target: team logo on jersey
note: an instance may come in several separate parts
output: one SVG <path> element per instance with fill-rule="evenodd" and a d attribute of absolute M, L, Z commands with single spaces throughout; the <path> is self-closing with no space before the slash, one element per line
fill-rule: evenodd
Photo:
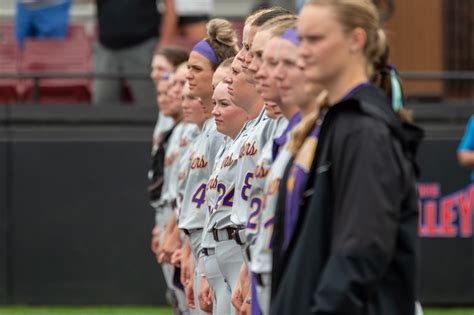
<path fill-rule="evenodd" d="M 218 184 L 218 176 L 217 176 L 213 178 L 210 178 L 210 179 L 207 185 L 207 190 L 216 189 Z"/>
<path fill-rule="evenodd" d="M 202 168 L 206 168 L 208 164 L 208 162 L 209 161 L 205 160 L 204 155 L 201 156 L 193 157 L 191 161 L 191 169 Z"/>
<path fill-rule="evenodd" d="M 267 175 L 269 171 L 268 168 L 265 167 L 265 162 L 263 161 L 256 166 L 255 175 L 256 178 L 265 178 Z"/>
<path fill-rule="evenodd" d="M 223 168 L 230 167 L 234 162 L 234 158 L 233 160 L 232 154 L 228 155 L 224 158 L 224 159 L 222 163 L 221 168 Z"/>
<path fill-rule="evenodd" d="M 244 156 L 254 156 L 258 151 L 258 149 L 256 147 L 256 140 L 252 141 L 254 142 L 250 142 L 244 141 L 240 149 L 239 155 L 239 159 L 243 157 Z"/>
<path fill-rule="evenodd" d="M 176 151 L 174 151 L 166 157 L 165 156 L 164 166 L 167 167 L 168 167 L 173 164 L 176 159 L 178 156 L 178 152 Z"/>

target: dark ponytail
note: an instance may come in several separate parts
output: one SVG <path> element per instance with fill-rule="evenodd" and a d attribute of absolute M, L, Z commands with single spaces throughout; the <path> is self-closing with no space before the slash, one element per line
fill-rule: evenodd
<path fill-rule="evenodd" d="M 374 63 L 374 71 L 371 80 L 372 83 L 382 89 L 390 99 L 393 110 L 397 113 L 403 122 L 413 122 L 412 113 L 404 107 L 403 94 L 401 79 L 398 72 L 394 66 L 388 64 L 389 52 L 389 47 L 387 44 L 385 50 Z"/>

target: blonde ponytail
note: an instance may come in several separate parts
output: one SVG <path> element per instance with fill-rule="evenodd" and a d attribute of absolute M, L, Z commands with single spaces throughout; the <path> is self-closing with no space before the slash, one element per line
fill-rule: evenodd
<path fill-rule="evenodd" d="M 231 22 L 224 19 L 216 18 L 211 20 L 207 24 L 207 35 L 206 40 L 209 44 L 220 62 L 231 57 L 233 57 L 238 53 L 237 37 L 236 33 Z M 214 67 L 218 67 L 215 64 Z"/>
<path fill-rule="evenodd" d="M 320 117 L 321 111 L 329 106 L 328 91 L 324 90 L 319 93 L 315 100 L 317 104 L 316 109 L 304 117 L 298 125 L 294 127 L 291 133 L 291 138 L 289 144 L 289 149 L 293 156 L 296 156 L 308 136 Z"/>

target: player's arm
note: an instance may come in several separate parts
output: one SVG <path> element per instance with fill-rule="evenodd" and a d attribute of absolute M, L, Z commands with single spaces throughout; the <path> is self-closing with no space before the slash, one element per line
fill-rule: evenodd
<path fill-rule="evenodd" d="M 181 283 L 185 286 L 189 284 L 190 280 L 190 275 L 192 271 L 192 270 L 190 266 L 191 262 L 191 251 L 189 238 L 186 238 L 182 246 L 181 251 L 182 252 L 181 259 L 181 270 L 180 279 Z"/>
<path fill-rule="evenodd" d="M 474 168 L 474 115 L 469 121 L 467 125 L 465 133 L 462 139 L 458 149 L 458 160 L 460 165 L 464 167 L 470 168 Z"/>
<path fill-rule="evenodd" d="M 164 245 L 167 243 L 170 236 L 171 235 L 174 228 L 174 226 L 176 223 L 176 221 L 174 213 L 173 213 L 168 220 L 167 223 L 166 227 L 165 227 L 162 239 L 163 246 Z"/>
<path fill-rule="evenodd" d="M 463 151 L 459 151 L 458 154 L 458 160 L 460 165 L 464 167 L 470 168 L 474 168 L 474 150 L 470 151 L 471 150 L 465 150 Z"/>
<path fill-rule="evenodd" d="M 176 221 L 176 216 L 174 212 L 168 223 L 167 229 L 169 233 L 165 243 L 163 247 L 165 247 L 163 249 L 165 253 L 165 261 L 170 263 L 171 257 L 176 250 L 180 249 L 181 245 L 180 231 Z"/>
<path fill-rule="evenodd" d="M 249 274 L 248 269 L 245 263 L 243 263 L 240 269 L 239 280 L 236 285 L 232 292 L 233 292 L 231 301 L 233 306 L 237 311 L 237 312 L 241 312 L 241 309 L 245 301 L 246 294 L 248 290 L 246 290 L 245 286 L 246 282 L 249 277 Z"/>
<path fill-rule="evenodd" d="M 155 225 L 155 226 L 152 231 L 151 249 L 153 253 L 157 254 L 160 246 L 160 229 L 158 225 Z"/>
<path fill-rule="evenodd" d="M 188 307 L 192 309 L 196 309 L 196 307 L 194 297 L 194 286 L 193 288 L 194 283 L 195 271 L 194 273 L 195 266 L 195 262 L 194 257 L 190 257 L 193 255 L 190 255 L 188 262 L 188 266 L 190 271 L 189 278 L 188 282 L 183 284 L 185 288 L 186 303 Z"/>
<path fill-rule="evenodd" d="M 206 277 L 202 277 L 201 280 L 198 297 L 200 309 L 205 312 L 212 312 L 213 306 L 213 302 L 212 295 L 213 297 L 213 292 L 208 282 Z"/>
<path fill-rule="evenodd" d="M 178 18 L 175 7 L 174 0 L 164 0 L 165 8 L 161 21 L 160 39 L 158 45 L 161 46 L 165 46 L 170 44 L 171 40 L 175 34 L 177 27 Z"/>
<path fill-rule="evenodd" d="M 390 132 L 384 126 L 371 124 L 364 120 L 362 127 L 350 132 L 336 132 L 331 150 L 332 164 L 331 168 L 334 194 L 331 241 L 331 250 L 316 289 L 313 293 L 314 308 L 311 310 L 316 314 L 359 314 L 363 306 L 364 294 L 370 291 L 371 285 L 377 282 L 384 273 L 393 257 L 399 222 L 402 184 L 401 173 L 395 155 Z"/>
<path fill-rule="evenodd" d="M 167 229 L 166 227 L 167 232 L 171 233 L 177 226 L 177 222 L 176 213 L 174 210 L 171 216 L 170 214 L 170 216 L 167 223 Z"/>

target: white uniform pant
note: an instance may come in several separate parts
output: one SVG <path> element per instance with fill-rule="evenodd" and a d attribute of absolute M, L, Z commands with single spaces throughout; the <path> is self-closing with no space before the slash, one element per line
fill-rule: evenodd
<path fill-rule="evenodd" d="M 162 264 L 161 266 L 167 287 L 172 290 L 175 294 L 178 303 L 178 307 L 179 309 L 182 313 L 186 313 L 188 310 L 186 302 L 186 300 L 184 292 L 176 287 L 173 282 L 173 278 L 174 274 L 175 271 L 173 266 L 169 264 Z"/>
<path fill-rule="evenodd" d="M 261 274 L 260 276 L 262 280 L 262 285 L 258 284 L 257 285 L 256 287 L 257 295 L 258 302 L 263 315 L 267 315 L 270 314 L 270 309 L 271 287 L 271 275 L 272 274 L 269 273 L 265 274 Z"/>
<path fill-rule="evenodd" d="M 243 258 L 242 253 L 241 246 L 237 244 L 234 240 L 227 240 L 225 241 L 220 241 L 216 243 L 215 251 L 216 253 L 217 263 L 223 275 L 226 282 L 229 286 L 231 291 L 231 296 L 239 280 L 240 270 L 243 263 Z M 231 314 L 235 314 L 235 308 L 231 306 Z"/>
<path fill-rule="evenodd" d="M 168 264 L 161 264 L 162 269 L 166 284 L 168 288 L 174 292 L 178 303 L 178 307 L 181 312 L 187 314 L 188 312 L 188 308 L 186 302 L 185 293 L 174 285 L 173 280 L 175 269 L 172 265 Z M 156 218 L 156 223 L 159 227 L 161 232 L 160 246 L 164 246 L 164 240 L 163 236 L 169 219 L 173 211 L 169 208 L 165 208 L 157 211 Z"/>
<path fill-rule="evenodd" d="M 415 310 L 416 310 L 415 314 L 418 315 L 422 315 L 424 314 L 423 311 L 421 304 L 419 301 L 416 301 L 415 304 Z"/>
<path fill-rule="evenodd" d="M 191 314 L 202 315 L 206 315 L 210 313 L 202 311 L 199 306 L 199 301 L 198 297 L 199 291 L 201 284 L 201 280 L 202 276 L 201 275 L 203 267 L 202 266 L 202 262 L 198 254 L 199 254 L 201 248 L 202 230 L 196 230 L 189 235 L 190 241 L 190 245 L 193 257 L 195 261 L 194 276 L 194 281 L 193 285 L 194 297 L 195 309 L 191 310 Z"/>
<path fill-rule="evenodd" d="M 207 256 L 203 255 L 199 258 L 202 263 L 204 273 L 206 276 L 210 286 L 213 290 L 214 294 L 213 309 L 213 314 L 220 314 L 227 315 L 231 314 L 231 288 L 226 282 L 217 262 L 216 256 L 214 253 Z"/>

